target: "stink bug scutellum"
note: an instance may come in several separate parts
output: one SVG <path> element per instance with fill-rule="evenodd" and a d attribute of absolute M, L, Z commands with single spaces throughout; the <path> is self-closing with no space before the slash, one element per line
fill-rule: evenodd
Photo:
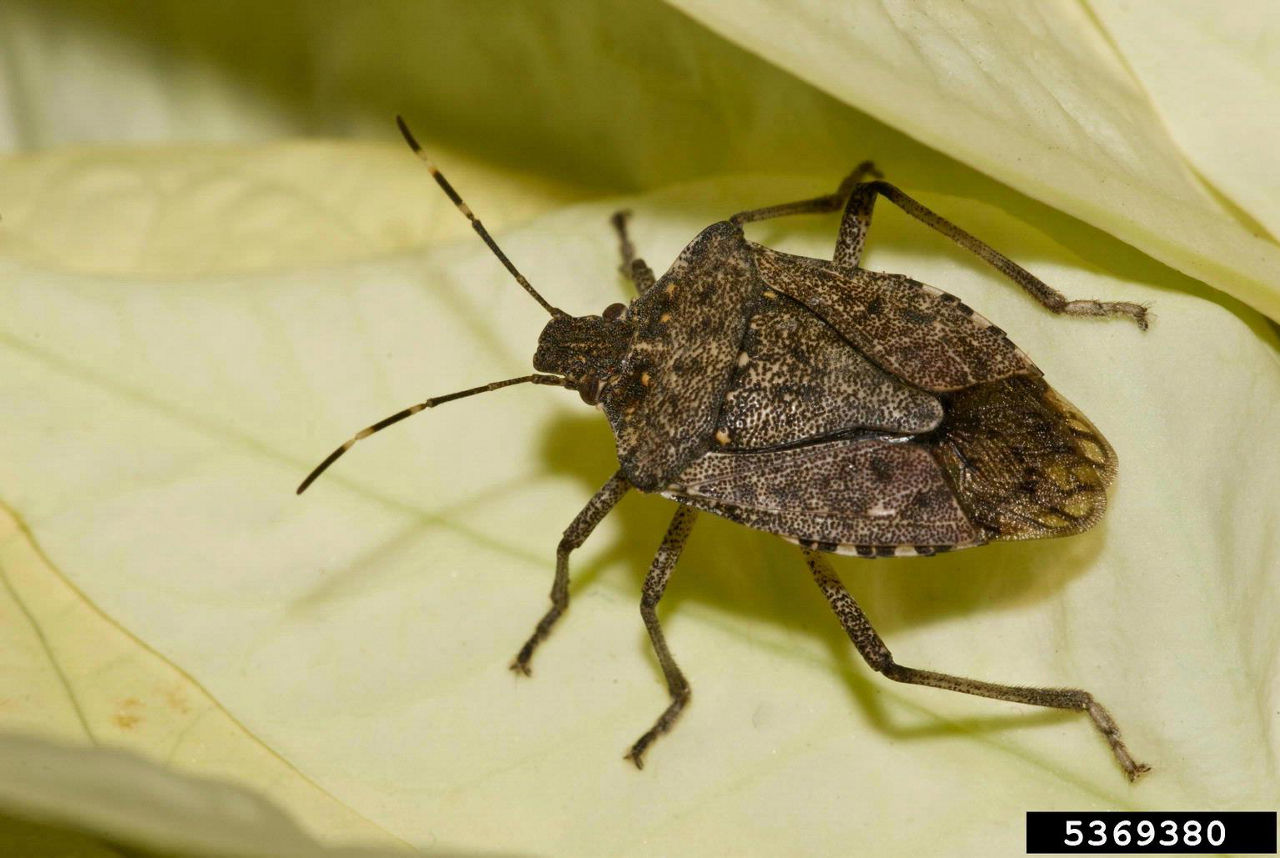
<path fill-rule="evenodd" d="M 643 585 L 641 613 L 669 688 L 671 703 L 626 755 L 639 768 L 653 739 L 670 730 L 690 696 L 690 687 L 668 648 L 655 611 L 698 511 L 705 510 L 796 543 L 850 639 L 869 665 L 892 680 L 1088 714 L 1131 781 L 1149 768 L 1132 758 L 1107 710 L 1083 690 L 1007 686 L 900 666 L 823 557 L 824 552 L 872 557 L 926 555 L 998 541 L 1078 534 L 1099 521 L 1116 468 L 1115 451 L 1086 418 L 1051 389 L 1030 359 L 997 328 L 953 296 L 901 275 L 865 271 L 858 265 L 877 194 L 979 256 L 1056 314 L 1127 317 L 1146 329 L 1146 308 L 1135 303 L 1067 299 L 1015 263 L 882 180 L 870 162 L 862 164 L 830 195 L 748 211 L 703 229 L 659 280 L 634 252 L 622 213 L 614 217 L 625 271 L 639 295 L 627 305 L 612 303 L 599 315 L 573 317 L 548 303 L 516 269 L 399 119 L 400 130 L 443 190 L 519 284 L 551 315 L 532 360 L 537 373 L 429 399 L 365 428 L 328 456 L 298 487 L 299 494 L 355 442 L 429 407 L 523 382 L 567 388 L 608 416 L 621 467 L 572 521 L 558 545 L 550 608 L 510 665 L 521 674 L 568 604 L 568 559 L 629 488 L 658 493 L 679 504 Z M 832 262 L 780 253 L 745 239 L 742 224 L 767 218 L 844 210 Z"/>

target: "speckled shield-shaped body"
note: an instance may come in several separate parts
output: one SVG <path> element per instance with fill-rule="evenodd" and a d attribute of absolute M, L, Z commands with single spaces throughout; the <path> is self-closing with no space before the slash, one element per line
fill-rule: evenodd
<path fill-rule="evenodd" d="M 956 298 L 905 276 L 866 271 L 859 263 L 875 201 L 880 195 L 992 265 L 1050 311 L 1065 315 L 1127 317 L 1146 329 L 1146 307 L 1126 301 L 1070 300 L 1003 255 L 884 181 L 862 181 L 879 173 L 869 161 L 856 168 L 833 194 L 741 212 L 700 232 L 659 280 L 638 256 L 627 234 L 625 211 L 614 215 L 624 271 L 640 295 L 628 305 L 613 303 L 599 315 L 572 316 L 547 301 L 509 260 L 444 176 L 427 160 L 434 179 L 520 286 L 550 314 L 533 359 L 537 373 L 427 399 L 369 426 L 332 452 L 301 482 L 299 494 L 357 441 L 430 407 L 524 383 L 567 388 L 605 412 L 615 437 L 620 467 L 583 507 L 559 539 L 549 607 L 509 666 L 527 676 L 534 653 L 569 606 L 569 558 L 631 488 L 666 496 L 678 505 L 644 581 L 639 608 L 670 694 L 670 703 L 625 756 L 639 767 L 654 740 L 671 729 L 692 693 L 665 640 L 656 609 L 700 509 L 800 544 L 813 577 L 854 645 L 870 666 L 894 681 L 1088 714 L 1130 781 L 1149 769 L 1132 757 L 1108 711 L 1083 689 L 1002 685 L 900 665 L 828 564 L 823 551 L 865 556 L 926 555 L 992 541 L 1067 535 L 1085 530 L 1100 518 L 1115 471 L 1114 451 L 1088 421 L 1049 387 L 1038 368 L 1000 330 Z M 845 209 L 831 262 L 780 253 L 746 240 L 741 224 L 786 215 L 831 212 Z M 402 119 L 398 121 L 408 144 L 423 155 Z"/>
<path fill-rule="evenodd" d="M 1044 382 L 1036 365 L 996 327 L 953 296 L 903 276 L 872 272 L 778 252 L 747 241 L 739 225 L 725 221 L 708 227 L 688 245 L 665 275 L 631 304 L 617 324 L 627 326 L 631 337 L 619 359 L 601 373 L 598 400 L 615 433 L 622 473 L 633 486 L 821 550 L 870 556 L 926 554 L 998 540 L 1065 535 L 1088 529 L 1101 516 L 1115 468 L 1113 451 L 1093 426 Z"/>

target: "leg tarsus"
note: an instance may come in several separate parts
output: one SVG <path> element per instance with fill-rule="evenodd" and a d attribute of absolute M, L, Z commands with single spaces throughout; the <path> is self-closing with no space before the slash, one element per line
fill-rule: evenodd
<path fill-rule="evenodd" d="M 1134 782 L 1144 774 L 1150 771 L 1150 766 L 1134 759 L 1121 738 L 1119 729 L 1109 712 L 1088 694 L 1088 704 L 1085 710 L 1108 742 L 1114 755 L 1120 764 L 1130 782 Z"/>
<path fill-rule="evenodd" d="M 656 614 L 656 608 L 689 534 L 697 512 L 692 507 L 680 506 L 674 516 L 644 582 L 641 603 L 641 613 L 653 647 L 666 680 L 671 701 L 652 727 L 633 744 L 624 758 L 629 760 L 639 769 L 643 768 L 643 757 L 650 745 L 661 735 L 669 731 L 690 699 L 691 688 L 671 655 Z"/>
<path fill-rule="evenodd" d="M 895 662 L 891 653 L 853 598 L 818 552 L 802 549 L 814 577 L 851 640 L 868 665 L 891 680 L 1031 705 L 1086 712 L 1105 738 L 1128 780 L 1132 782 L 1149 770 L 1149 766 L 1134 760 L 1121 738 L 1119 729 L 1107 710 L 1087 692 L 1077 689 L 1041 688 L 1002 685 L 904 666 Z"/>
<path fill-rule="evenodd" d="M 1054 307 L 1047 304 L 1045 306 L 1052 311 L 1066 315 L 1104 317 L 1129 317 L 1145 332 L 1149 327 L 1149 305 L 1132 302 L 1103 302 L 1093 299 L 1081 299 L 1077 300 L 1067 300 L 1061 307 Z"/>
<path fill-rule="evenodd" d="M 678 691 L 672 691 L 672 701 L 653 726 L 635 742 L 624 757 L 635 765 L 637 769 L 643 769 L 643 756 L 648 748 L 657 737 L 670 730 L 691 697 L 691 691 L 687 684 Z"/>
<path fill-rule="evenodd" d="M 550 596 L 551 606 L 538 623 L 533 633 L 520 650 L 509 666 L 516 675 L 531 676 L 529 663 L 537 647 L 549 634 L 553 626 L 568 607 L 569 595 L 568 559 L 571 552 L 582 545 L 597 525 L 612 509 L 631 486 L 619 471 L 596 493 L 565 530 L 557 549 L 556 569 Z"/>

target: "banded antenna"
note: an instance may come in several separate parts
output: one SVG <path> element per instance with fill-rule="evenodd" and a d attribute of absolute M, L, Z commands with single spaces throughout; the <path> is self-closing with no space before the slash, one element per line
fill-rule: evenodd
<path fill-rule="evenodd" d="M 357 442 L 419 412 L 447 402 L 523 383 L 573 388 L 567 379 L 552 375 L 534 374 L 526 376 L 493 382 L 482 386 L 428 399 L 404 409 L 361 430 L 336 449 L 308 474 L 296 490 L 299 495 L 303 492 L 340 457 Z M 540 295 L 509 259 L 449 182 L 427 156 L 408 128 L 402 117 L 397 116 L 396 121 L 400 131 L 414 152 L 426 165 L 436 182 L 462 214 L 467 217 L 475 231 L 521 286 L 553 317 L 568 317 L 565 312 L 553 306 Z"/>
<path fill-rule="evenodd" d="M 542 297 L 512 263 L 457 192 L 426 154 L 409 129 L 401 116 L 396 115 L 396 123 L 405 140 L 414 152 L 424 163 L 437 183 L 461 213 L 467 217 L 475 231 L 521 286 L 553 317 L 568 317 L 567 313 L 553 306 Z"/>
<path fill-rule="evenodd" d="M 567 380 L 553 375 L 534 374 L 526 376 L 493 382 L 482 386 L 428 399 L 404 409 L 367 427 L 354 435 L 331 453 L 307 475 L 295 492 L 301 494 L 326 470 L 341 456 L 357 442 L 371 435 L 422 411 L 447 402 L 523 383 L 562 387 L 569 387 Z"/>

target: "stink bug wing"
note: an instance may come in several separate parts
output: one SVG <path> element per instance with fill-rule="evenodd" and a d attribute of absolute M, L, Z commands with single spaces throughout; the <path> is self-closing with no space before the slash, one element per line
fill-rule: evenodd
<path fill-rule="evenodd" d="M 937 462 L 922 445 L 879 439 L 850 439 L 818 443 L 791 449 L 732 453 L 708 453 L 689 465 L 662 494 L 672 499 L 817 548 L 844 553 L 892 553 L 896 546 L 914 547 L 914 553 L 931 553 L 936 550 L 977 544 L 985 540 L 960 507 Z"/>
<path fill-rule="evenodd" d="M 901 275 L 839 268 L 830 262 L 786 254 L 758 245 L 752 245 L 761 278 L 768 287 L 794 298 L 828 323 L 868 357 L 899 378 L 931 392 L 949 391 L 1018 374 L 1040 374 L 1028 357 L 1007 339 L 1005 333 L 951 295 Z"/>
<path fill-rule="evenodd" d="M 1038 377 L 1019 376 L 966 389 L 954 395 L 943 428 L 932 442 L 934 451 L 971 520 L 995 539 L 1012 540 L 1069 535 L 1087 530 L 1101 518 L 1107 502 L 1105 489 L 1113 481 L 1117 465 L 1114 451 L 1098 430 L 1078 411 Z"/>
<path fill-rule="evenodd" d="M 914 434 L 933 430 L 943 418 L 943 407 L 937 396 L 905 383 L 869 360 L 831 327 L 793 299 L 772 290 L 765 290 L 753 311 L 736 362 L 734 376 L 717 423 L 716 439 L 725 450 L 777 447 L 860 429 Z"/>
<path fill-rule="evenodd" d="M 642 490 L 657 489 L 709 445 L 750 314 L 761 287 L 750 249 L 739 227 L 724 221 L 706 228 L 680 254 L 669 271 L 629 307 L 628 317 L 636 329 L 633 341 L 616 374 L 605 380 L 599 399 L 613 429 L 623 472 L 631 483 Z"/>

